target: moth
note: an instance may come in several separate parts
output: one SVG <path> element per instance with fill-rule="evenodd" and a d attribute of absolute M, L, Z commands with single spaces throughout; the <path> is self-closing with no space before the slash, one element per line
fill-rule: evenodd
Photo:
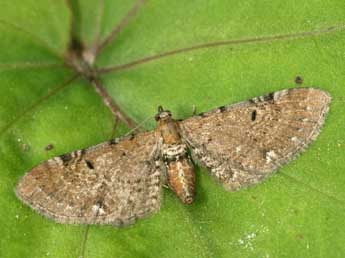
<path fill-rule="evenodd" d="M 222 107 L 181 120 L 175 120 L 172 116 L 171 112 L 160 107 L 155 118 L 158 124 L 156 130 L 136 134 L 120 139 L 116 139 L 85 149 L 76 151 L 53 158 L 35 167 L 22 178 L 16 188 L 16 194 L 24 202 L 40 213 L 61 223 L 128 225 L 133 223 L 138 219 L 159 211 L 162 200 L 162 186 L 167 185 L 184 204 L 191 204 L 195 198 L 195 171 L 193 161 L 208 169 L 210 175 L 214 177 L 226 190 L 233 191 L 256 184 L 266 178 L 284 164 L 292 160 L 308 146 L 318 135 L 328 113 L 331 97 L 326 91 L 313 88 L 294 88 L 275 92 L 243 102 Z"/>

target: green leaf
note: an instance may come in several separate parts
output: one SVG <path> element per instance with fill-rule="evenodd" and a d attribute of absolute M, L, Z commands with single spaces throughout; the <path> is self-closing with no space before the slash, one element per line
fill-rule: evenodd
<path fill-rule="evenodd" d="M 317 86 L 331 93 L 333 100 L 328 118 L 319 138 L 300 158 L 284 167 L 275 175 L 256 187 L 236 192 L 226 192 L 202 169 L 197 170 L 197 200 L 192 206 L 183 205 L 170 190 L 164 190 L 164 202 L 161 212 L 126 228 L 116 228 L 109 226 L 78 226 L 57 224 L 41 216 L 19 201 L 14 194 L 14 187 L 21 176 L 37 164 L 54 156 L 105 141 L 111 137 L 114 123 L 113 116 L 89 82 L 81 76 L 75 77 L 76 72 L 68 65 L 70 32 L 86 47 L 91 49 L 104 41 L 132 7 L 135 1 L 82 1 L 69 3 L 53 0 L 15 0 L 0 2 L 0 207 L 0 257 L 93 257 L 336 257 L 345 257 L 345 217 L 345 175 L 344 64 L 345 26 L 343 1 L 297 1 L 293 0 L 263 1 L 204 0 L 194 1 L 151 1 L 142 6 L 121 32 L 97 54 L 95 66 L 103 71 L 100 78 L 113 99 L 130 117 L 139 122 L 155 114 L 158 104 L 168 108 L 179 118 L 191 116 L 193 104 L 201 112 L 222 105 L 240 101 L 269 92 L 296 86 L 294 79 L 298 74 L 304 78 L 303 86 Z M 210 45 L 196 50 L 181 52 L 123 67 L 122 65 L 147 57 L 183 48 L 221 41 L 229 42 L 218 47 Z M 155 125 L 153 119 L 145 128 L 152 129 Z M 121 135 L 126 131 L 122 125 L 116 134 Z M 49 151 L 44 149 L 49 143 L 55 147 Z M 286 35 L 279 40 L 276 35 Z M 251 39 L 242 41 L 229 40 Z"/>

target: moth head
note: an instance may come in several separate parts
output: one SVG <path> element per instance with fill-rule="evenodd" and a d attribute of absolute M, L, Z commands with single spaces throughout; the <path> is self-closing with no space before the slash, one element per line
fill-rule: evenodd
<path fill-rule="evenodd" d="M 168 110 L 164 110 L 162 106 L 159 106 L 158 108 L 158 112 L 155 116 L 155 120 L 157 121 L 169 118 L 172 116 L 171 112 Z"/>

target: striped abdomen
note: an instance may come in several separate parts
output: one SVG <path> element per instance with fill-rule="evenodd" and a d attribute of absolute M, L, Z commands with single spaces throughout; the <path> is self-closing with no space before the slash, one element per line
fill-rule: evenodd
<path fill-rule="evenodd" d="M 170 187 L 184 203 L 189 204 L 193 202 L 195 194 L 195 176 L 194 167 L 191 161 L 185 144 L 180 143 L 178 144 L 164 144 L 162 149 L 162 153 L 163 159 L 167 169 L 167 177 L 168 183 Z"/>

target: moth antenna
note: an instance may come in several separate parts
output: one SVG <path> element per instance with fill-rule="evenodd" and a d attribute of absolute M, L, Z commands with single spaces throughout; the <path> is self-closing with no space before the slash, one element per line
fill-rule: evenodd
<path fill-rule="evenodd" d="M 164 110 L 162 106 L 158 106 L 158 113 L 162 113 Z"/>
<path fill-rule="evenodd" d="M 131 134 L 136 131 L 141 127 L 150 119 L 155 118 L 151 115 L 146 118 L 140 123 L 135 127 L 133 128 L 124 135 L 124 137 L 125 137 Z"/>
<path fill-rule="evenodd" d="M 193 104 L 192 107 L 192 114 L 194 117 L 197 113 L 197 110 L 196 105 Z"/>

